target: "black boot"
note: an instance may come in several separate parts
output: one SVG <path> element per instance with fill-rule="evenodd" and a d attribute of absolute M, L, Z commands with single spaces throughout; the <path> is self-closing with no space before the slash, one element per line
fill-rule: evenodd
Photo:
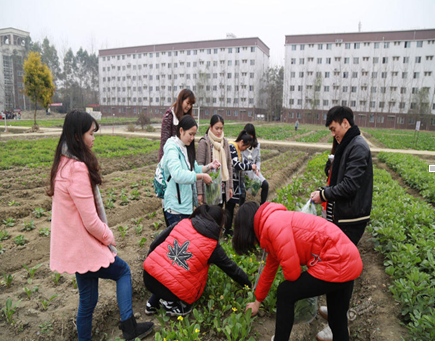
<path fill-rule="evenodd" d="M 123 338 L 128 341 L 134 341 L 136 337 L 141 339 L 147 336 L 153 331 L 154 323 L 152 322 L 137 323 L 133 314 L 130 318 L 124 321 L 121 321 L 119 328 L 123 333 Z"/>

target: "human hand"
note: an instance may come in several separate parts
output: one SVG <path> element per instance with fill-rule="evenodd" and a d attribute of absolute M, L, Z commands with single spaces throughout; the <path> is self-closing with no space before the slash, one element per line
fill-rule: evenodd
<path fill-rule="evenodd" d="M 311 198 L 312 202 L 314 202 L 316 204 L 321 204 L 322 202 L 320 195 L 320 191 L 316 191 L 311 193 Z"/>
<path fill-rule="evenodd" d="M 209 168 L 212 169 L 216 169 L 220 168 L 221 165 L 218 160 L 214 159 L 216 160 L 213 160 L 213 162 L 209 164 Z"/>
<path fill-rule="evenodd" d="M 211 175 L 209 175 L 206 173 L 202 173 L 202 179 L 204 183 L 208 185 L 209 184 L 213 182 L 210 176 Z"/>
<path fill-rule="evenodd" d="M 231 188 L 229 191 L 229 198 L 230 200 L 233 196 L 233 191 Z"/>
<path fill-rule="evenodd" d="M 252 170 L 255 171 L 257 170 L 257 165 L 256 164 L 252 164 Z"/>
<path fill-rule="evenodd" d="M 251 309 L 251 316 L 253 316 L 257 315 L 260 306 L 260 302 L 256 300 L 255 302 L 248 303 L 246 307 L 245 312 L 250 309 Z"/>
<path fill-rule="evenodd" d="M 203 204 L 203 195 L 198 195 L 198 204 L 201 205 Z"/>

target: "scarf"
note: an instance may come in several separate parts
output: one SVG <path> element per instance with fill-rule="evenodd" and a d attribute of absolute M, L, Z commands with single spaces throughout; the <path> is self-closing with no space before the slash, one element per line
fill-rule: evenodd
<path fill-rule="evenodd" d="M 97 213 L 100 219 L 104 224 L 108 225 L 107 217 L 105 212 L 104 205 L 98 185 L 94 185 L 96 186 L 93 189 L 93 194 L 95 202 Z M 61 154 L 66 157 L 72 159 L 79 161 L 80 161 L 77 157 L 70 153 L 67 146 L 66 142 L 64 142 L 62 146 Z M 117 253 L 116 248 L 112 245 L 107 246 L 109 247 L 109 248 L 112 252 Z"/>
<path fill-rule="evenodd" d="M 340 144 L 338 144 L 334 157 L 334 161 L 335 167 L 332 167 L 330 180 L 329 185 L 334 187 L 337 183 L 338 174 L 339 170 L 339 166 L 341 161 L 342 156 L 348 144 L 352 141 L 354 137 L 360 135 L 360 131 L 357 125 L 352 125 L 354 126 L 350 127 L 344 136 L 343 139 Z"/>
<path fill-rule="evenodd" d="M 238 146 L 237 142 L 230 142 L 230 144 L 232 144 L 236 149 L 239 159 L 240 162 L 242 162 L 242 158 L 241 153 Z"/>
<path fill-rule="evenodd" d="M 222 181 L 225 181 L 224 182 L 229 180 L 229 175 L 226 157 L 226 153 L 223 144 L 224 135 L 223 131 L 221 137 L 217 137 L 212 133 L 210 129 L 209 128 L 208 135 L 208 136 L 213 147 L 213 155 L 214 159 L 217 159 L 221 165 L 221 169 Z"/>

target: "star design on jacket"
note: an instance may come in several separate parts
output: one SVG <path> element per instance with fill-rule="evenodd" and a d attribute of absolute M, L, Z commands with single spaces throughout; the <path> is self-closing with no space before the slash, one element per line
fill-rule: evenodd
<path fill-rule="evenodd" d="M 185 270 L 189 271 L 189 267 L 187 263 L 187 260 L 191 258 L 193 256 L 192 253 L 188 252 L 187 251 L 190 241 L 186 241 L 180 248 L 180 246 L 177 240 L 175 238 L 174 242 L 174 246 L 168 245 L 169 252 L 167 254 L 169 259 L 173 260 L 172 265 L 175 263 L 179 266 L 183 267 Z"/>

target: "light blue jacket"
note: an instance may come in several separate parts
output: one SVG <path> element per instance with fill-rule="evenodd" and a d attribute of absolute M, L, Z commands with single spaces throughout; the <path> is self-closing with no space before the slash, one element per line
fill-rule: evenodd
<path fill-rule="evenodd" d="M 165 211 L 169 210 L 188 215 L 192 214 L 193 210 L 193 194 L 192 185 L 197 183 L 196 173 L 202 173 L 202 166 L 199 166 L 195 160 L 194 171 L 190 171 L 188 164 L 187 150 L 182 142 L 178 137 L 175 136 L 168 139 L 164 146 L 164 152 L 162 165 L 166 179 L 171 176 L 170 182 L 167 182 L 167 187 L 164 196 L 164 207 Z M 180 185 L 179 186 L 181 200 L 179 204 L 176 184 Z"/>

